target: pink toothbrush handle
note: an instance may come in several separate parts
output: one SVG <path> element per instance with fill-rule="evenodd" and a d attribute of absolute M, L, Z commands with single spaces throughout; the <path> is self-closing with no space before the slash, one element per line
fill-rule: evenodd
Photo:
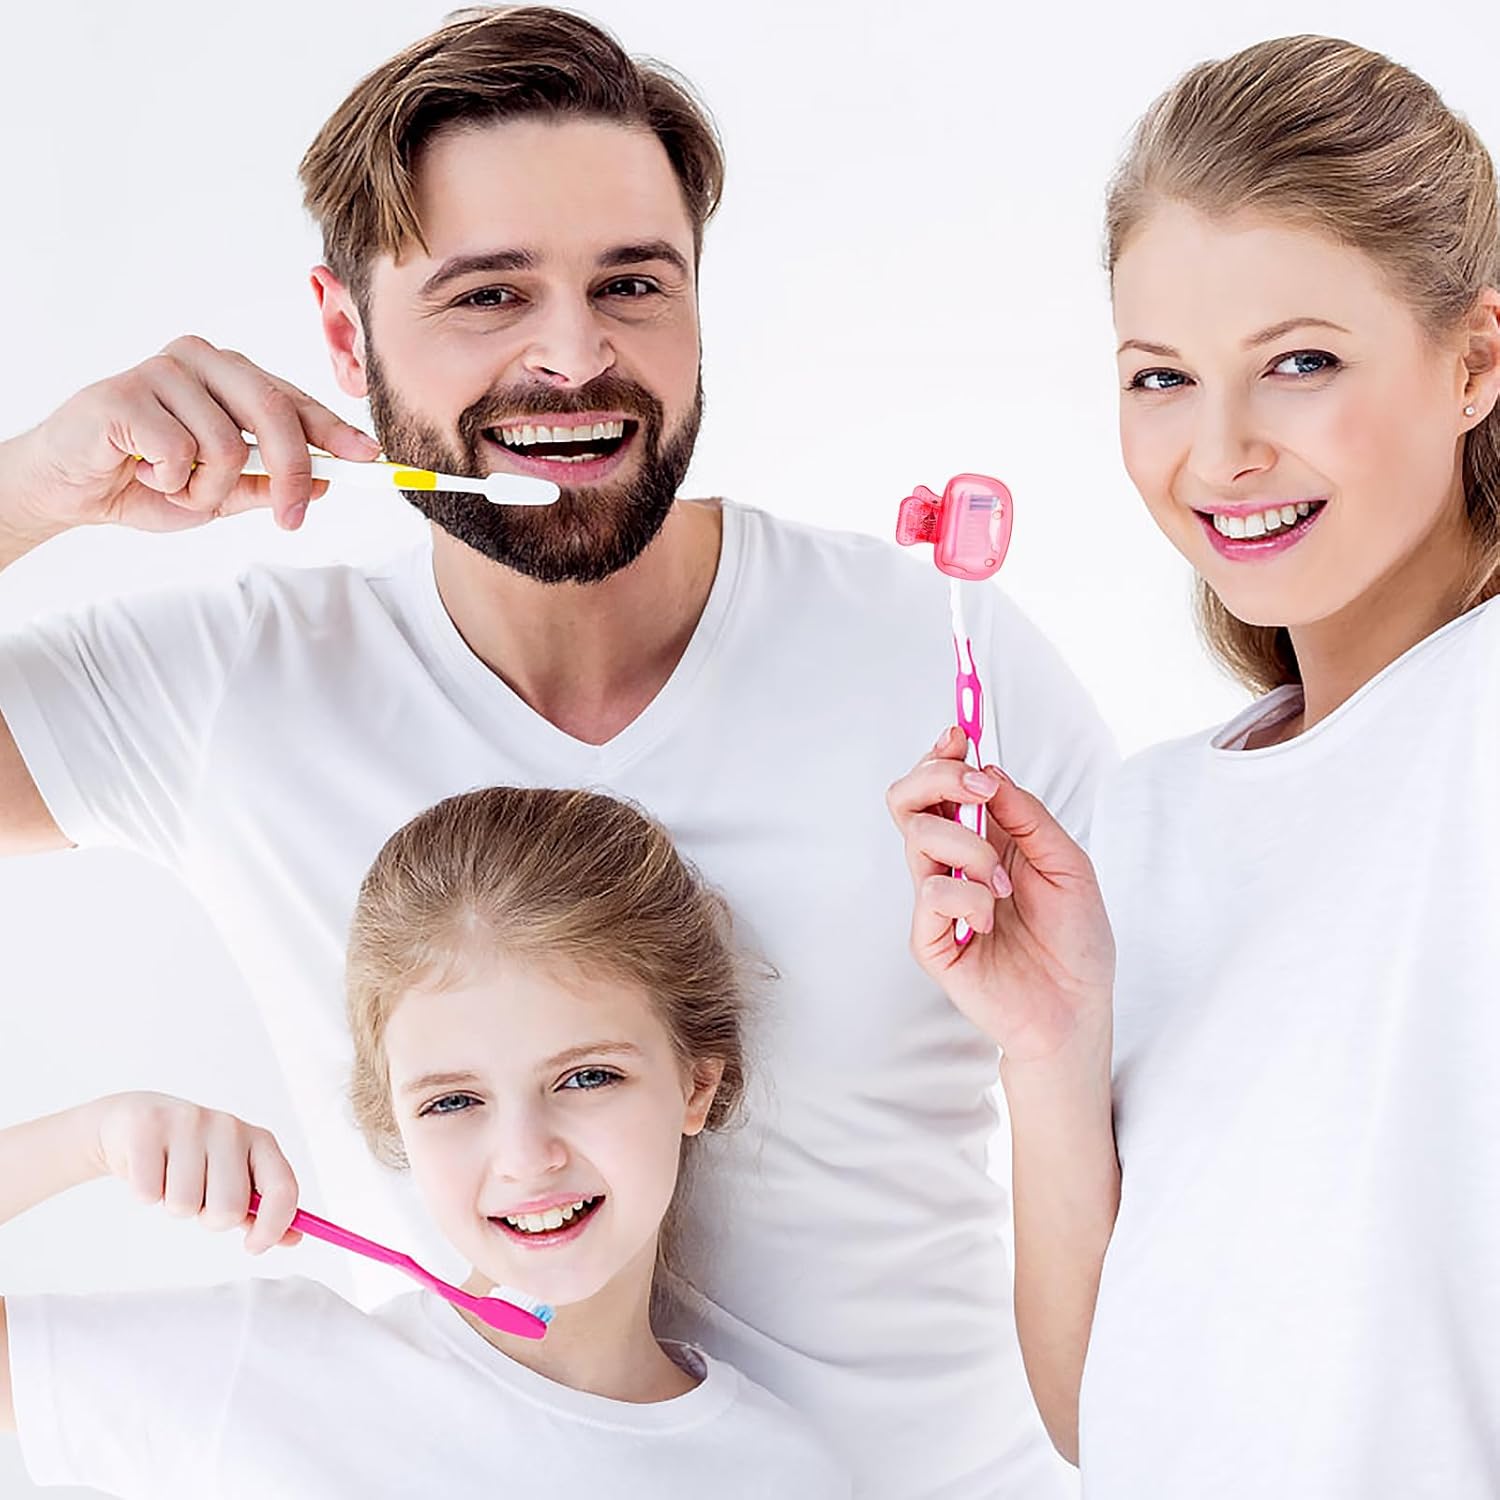
<path fill-rule="evenodd" d="M 503 1294 L 480 1296 L 452 1286 L 424 1268 L 409 1255 L 391 1249 L 300 1208 L 294 1215 L 289 1228 L 308 1234 L 325 1242 L 403 1271 L 455 1305 L 473 1312 L 492 1327 L 526 1338 L 541 1339 L 546 1331 L 551 1309 L 544 1309 L 545 1317 L 505 1299 Z M 256 1212 L 259 1205 L 259 1194 L 251 1192 L 250 1212 Z"/>
<path fill-rule="evenodd" d="M 955 635 L 954 643 L 958 666 L 955 687 L 957 720 L 968 741 L 964 760 L 977 769 L 982 769 L 981 744 L 983 720 L 983 695 L 981 682 L 974 662 L 971 641 L 966 637 L 961 644 Z M 983 805 L 959 805 L 954 819 L 983 838 L 986 832 L 986 814 Z M 973 935 L 968 923 L 960 919 L 955 924 L 955 939 L 960 947 L 965 946 Z M 954 869 L 955 878 L 966 879 L 963 871 Z"/>

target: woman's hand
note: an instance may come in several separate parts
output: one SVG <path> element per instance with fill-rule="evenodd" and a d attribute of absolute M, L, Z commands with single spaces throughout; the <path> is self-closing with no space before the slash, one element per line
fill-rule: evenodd
<path fill-rule="evenodd" d="M 1033 1062 L 1054 1056 L 1083 1029 L 1108 1028 L 1114 973 L 1114 943 L 1094 871 L 1087 856 L 1037 800 L 991 766 L 981 773 L 965 765 L 966 738 L 957 727 L 947 730 L 930 755 L 889 789 L 887 805 L 903 836 L 916 895 L 911 952 L 965 1016 L 995 1041 L 1010 1062 Z M 952 817 L 958 804 L 987 804 L 987 841 L 964 827 Z M 957 918 L 968 922 L 974 935 L 961 947 L 953 931 Z"/>
<path fill-rule="evenodd" d="M 103 1171 L 128 1183 L 142 1203 L 162 1203 L 173 1216 L 194 1218 L 211 1230 L 246 1229 L 244 1248 L 255 1255 L 278 1244 L 296 1244 L 302 1235 L 289 1230 L 300 1195 L 296 1178 L 273 1135 L 224 1112 L 207 1109 L 167 1095 L 145 1092 L 111 1095 L 90 1106 L 98 1162 Z M 251 1190 L 261 1195 L 257 1212 L 250 1213 Z"/>

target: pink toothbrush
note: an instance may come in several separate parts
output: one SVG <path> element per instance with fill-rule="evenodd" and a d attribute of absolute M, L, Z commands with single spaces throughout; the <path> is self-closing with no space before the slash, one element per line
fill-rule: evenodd
<path fill-rule="evenodd" d="M 525 1338 L 541 1340 L 553 1316 L 552 1308 L 510 1288 L 497 1286 L 493 1295 L 477 1295 L 459 1289 L 432 1274 L 407 1255 L 390 1249 L 301 1209 L 294 1215 L 290 1228 L 400 1270 L 456 1306 L 470 1312 L 491 1328 Z M 258 1211 L 259 1194 L 251 1192 L 250 1213 Z"/>
<path fill-rule="evenodd" d="M 1005 559 L 1011 536 L 1014 507 L 1009 489 L 999 481 L 976 474 L 962 474 L 949 481 L 941 498 L 921 485 L 900 504 L 896 536 L 901 545 L 933 542 L 935 565 L 950 578 L 950 603 L 957 667 L 955 688 L 957 720 L 967 739 L 965 760 L 972 766 L 982 768 L 983 693 L 970 638 L 964 623 L 959 580 L 980 581 L 994 576 Z M 955 818 L 979 836 L 985 837 L 985 811 L 983 805 L 961 805 Z M 961 947 L 973 936 L 968 924 L 961 919 L 955 923 L 955 939 Z"/>

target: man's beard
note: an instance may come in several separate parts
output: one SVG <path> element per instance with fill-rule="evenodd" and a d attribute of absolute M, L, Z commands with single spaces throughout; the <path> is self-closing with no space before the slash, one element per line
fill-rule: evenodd
<path fill-rule="evenodd" d="M 460 542 L 496 562 L 543 583 L 596 583 L 632 563 L 659 534 L 686 475 L 703 414 L 701 376 L 692 405 L 675 432 L 665 438 L 663 405 L 647 388 L 607 371 L 571 392 L 534 384 L 490 391 L 463 411 L 456 423 L 457 445 L 399 404 L 372 348 L 367 369 L 372 423 L 386 455 L 400 464 L 483 478 L 490 470 L 481 457 L 482 433 L 515 419 L 618 410 L 638 423 L 633 442 L 639 453 L 634 476 L 619 484 L 574 491 L 563 486 L 559 499 L 548 507 L 499 506 L 478 495 L 451 491 L 403 492 L 416 509 Z"/>

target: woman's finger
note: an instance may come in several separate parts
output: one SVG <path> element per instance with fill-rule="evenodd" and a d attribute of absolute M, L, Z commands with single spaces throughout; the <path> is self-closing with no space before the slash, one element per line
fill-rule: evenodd
<path fill-rule="evenodd" d="M 985 768 L 998 781 L 998 790 L 988 803 L 991 843 L 1001 843 L 1002 836 L 1009 839 L 1019 853 L 1038 874 L 1051 881 L 1083 878 L 1093 880 L 1093 869 L 1087 855 L 1057 822 L 1039 799 L 1019 787 L 997 767 Z"/>
<path fill-rule="evenodd" d="M 963 921 L 977 934 L 988 934 L 994 927 L 996 897 L 993 891 L 979 882 L 960 880 L 952 876 L 937 874 L 924 879 L 918 890 L 911 932 L 911 948 L 919 962 L 951 960 L 961 951 L 954 933 L 954 922 Z"/>
<path fill-rule="evenodd" d="M 999 855 L 993 844 L 954 820 L 927 811 L 910 816 L 906 825 L 905 847 L 908 867 L 914 881 L 919 883 L 934 873 L 961 870 L 971 880 L 990 883 L 999 864 Z"/>

